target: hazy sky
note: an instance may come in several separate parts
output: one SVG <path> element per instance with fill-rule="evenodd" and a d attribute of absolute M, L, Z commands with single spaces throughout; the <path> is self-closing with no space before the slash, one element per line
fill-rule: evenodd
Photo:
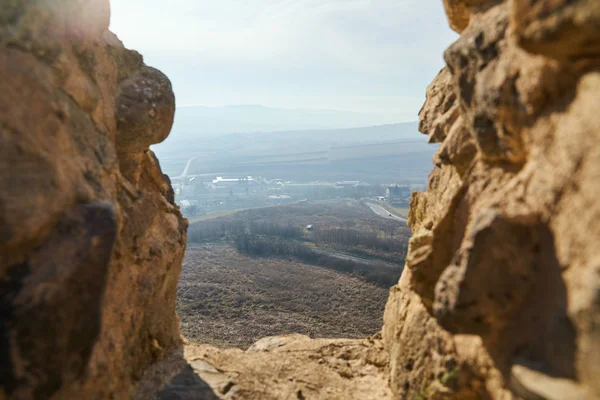
<path fill-rule="evenodd" d="M 174 85 L 178 106 L 194 104 L 209 105 L 253 104 L 289 108 L 322 108 L 397 115 L 399 120 L 415 120 L 424 99 L 425 88 L 443 65 L 442 52 L 457 37 L 448 27 L 441 0 L 112 0 L 111 28 L 127 46 L 144 54 L 146 63 L 168 74 Z"/>

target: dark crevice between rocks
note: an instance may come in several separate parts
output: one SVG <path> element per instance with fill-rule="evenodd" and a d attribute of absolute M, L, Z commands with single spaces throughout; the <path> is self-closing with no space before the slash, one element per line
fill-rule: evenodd
<path fill-rule="evenodd" d="M 218 400 L 219 398 L 214 392 L 209 385 L 198 376 L 190 365 L 186 364 L 178 374 L 157 394 L 156 399 L 159 400 Z"/>
<path fill-rule="evenodd" d="M 530 218 L 508 220 L 504 217 L 496 216 L 474 233 L 472 249 L 444 272 L 436 289 L 435 309 L 437 318 L 444 328 L 455 334 L 475 334 L 481 337 L 496 365 L 508 381 L 512 364 L 517 360 L 535 366 L 536 370 L 552 376 L 575 379 L 576 332 L 567 314 L 566 288 L 562 276 L 562 269 L 557 258 L 552 233 L 546 225 L 541 223 L 530 224 L 522 222 Z"/>
<path fill-rule="evenodd" d="M 444 216 L 433 228 L 433 240 L 431 247 L 435 249 L 425 262 L 412 268 L 413 272 L 412 278 L 413 290 L 420 295 L 427 309 L 432 313 L 435 294 L 435 286 L 440 276 L 453 259 L 463 236 L 467 220 L 464 218 L 469 216 L 459 212 L 460 205 L 464 197 L 466 191 L 466 187 L 462 186 L 454 196 Z"/>
<path fill-rule="evenodd" d="M 17 379 L 12 359 L 12 350 L 14 345 L 12 331 L 17 321 L 13 303 L 24 285 L 23 281 L 30 273 L 30 267 L 27 261 L 19 264 L 10 266 L 6 274 L 0 282 L 0 380 L 4 389 L 9 395 L 13 392 L 17 385 Z"/>
<path fill-rule="evenodd" d="M 161 362 L 153 364 L 150 368 L 146 370 L 137 386 L 133 400 L 148 400 L 152 399 L 161 400 L 218 400 L 219 398 L 207 382 L 204 381 L 194 370 L 190 363 L 185 359 L 183 348 L 179 347 L 172 350 L 164 357 Z M 230 381 L 224 386 L 220 390 L 222 394 L 226 394 L 235 388 L 235 383 Z"/>
<path fill-rule="evenodd" d="M 26 262 L 11 267 L 9 276 L 0 283 L 0 375 L 3 387 L 9 394 L 19 392 L 19 396 L 36 399 L 49 399 L 65 384 L 64 379 L 79 379 L 85 372 L 101 327 L 101 307 L 111 255 L 117 233 L 115 215 L 111 203 L 97 202 L 76 206 L 64 214 L 49 238 L 29 256 Z M 39 340 L 40 332 L 44 332 L 44 341 Z M 17 363 L 26 367 L 16 369 Z"/>

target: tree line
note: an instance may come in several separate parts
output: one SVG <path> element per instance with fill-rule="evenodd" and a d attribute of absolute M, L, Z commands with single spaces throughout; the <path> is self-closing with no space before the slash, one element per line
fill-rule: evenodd
<path fill-rule="evenodd" d="M 314 226 L 311 232 L 290 223 L 285 224 L 262 220 L 253 220 L 249 221 L 239 220 L 210 220 L 194 224 L 188 229 L 188 240 L 193 243 L 204 243 L 216 241 L 223 239 L 233 239 L 243 233 L 258 235 L 263 235 L 285 239 L 302 239 L 311 241 L 317 244 L 333 244 L 352 247 L 364 246 L 369 249 L 406 254 L 407 248 L 407 238 L 390 236 L 382 232 L 356 230 L 358 229 L 340 227 L 326 228 Z"/>
<path fill-rule="evenodd" d="M 317 228 L 313 230 L 312 235 L 315 243 L 322 243 L 339 244 L 345 246 L 364 246 L 371 249 L 389 252 L 401 252 L 406 255 L 407 245 L 407 241 L 403 238 L 396 238 L 388 236 L 381 232 L 356 230 L 356 229 L 334 227 L 336 228 Z"/>
<path fill-rule="evenodd" d="M 351 260 L 346 260 L 320 253 L 316 251 L 308 245 L 303 243 L 271 236 L 259 235 L 245 232 L 238 234 L 234 240 L 235 247 L 240 253 L 255 257 L 278 257 L 293 258 L 308 264 L 315 265 L 353 275 L 368 282 L 373 283 L 382 287 L 390 287 L 398 282 L 401 272 L 401 268 L 395 269 L 374 264 L 368 264 Z"/>

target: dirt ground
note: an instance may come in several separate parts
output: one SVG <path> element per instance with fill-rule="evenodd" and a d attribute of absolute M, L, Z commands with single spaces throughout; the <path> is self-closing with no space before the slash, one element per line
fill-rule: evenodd
<path fill-rule="evenodd" d="M 230 247 L 215 245 L 191 246 L 187 250 L 179 283 L 177 308 L 184 336 L 190 341 L 226 347 L 237 347 L 245 349 L 259 339 L 268 336 L 296 333 L 322 338 L 363 338 L 380 331 L 384 308 L 388 295 L 388 290 L 376 286 L 337 272 L 292 261 L 277 259 L 251 258 L 238 254 L 236 250 Z"/>

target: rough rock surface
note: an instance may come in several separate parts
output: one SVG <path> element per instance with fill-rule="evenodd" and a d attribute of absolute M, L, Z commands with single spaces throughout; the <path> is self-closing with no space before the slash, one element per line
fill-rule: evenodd
<path fill-rule="evenodd" d="M 186 223 L 173 202 L 172 189 L 148 146 L 164 139 L 170 131 L 174 113 L 174 96 L 168 79 L 158 71 L 144 65 L 140 54 L 127 50 L 109 30 L 109 5 L 107 0 L 79 1 L 7 0 L 0 5 L 0 225 L 0 399 L 87 399 L 130 398 L 134 385 L 150 364 L 181 344 L 175 308 L 176 286 L 185 245 Z"/>
<path fill-rule="evenodd" d="M 420 115 L 420 130 L 439 145 L 426 192 L 412 195 L 409 223 L 414 233 L 402 279 L 391 291 L 384 318 L 383 337 L 361 340 L 322 340 L 296 336 L 263 339 L 246 352 L 189 344 L 182 348 L 175 313 L 176 286 L 185 244 L 185 223 L 173 201 L 173 192 L 148 146 L 166 138 L 173 120 L 174 98 L 167 77 L 144 65 L 140 55 L 126 49 L 108 29 L 109 9 L 107 0 L 75 1 L 6 0 L 0 7 L 0 258 L 0 399 L 132 399 L 281 399 L 600 399 L 600 219 L 600 7 L 596 0 L 444 0 L 450 25 L 462 35 L 445 53 L 446 65 L 427 90 L 427 101 Z"/>
<path fill-rule="evenodd" d="M 393 399 L 387 380 L 387 355 L 379 338 L 361 340 L 349 339 L 313 339 L 300 335 L 262 338 L 246 351 L 235 349 L 222 350 L 208 345 L 186 345 L 185 349 L 173 353 L 162 363 L 149 370 L 142 382 L 137 396 L 139 400 L 150 398 L 156 392 L 158 400 L 179 399 L 242 399 L 246 400 L 313 399 L 333 400 L 342 399 L 354 400 L 375 399 Z M 160 386 L 165 380 L 169 381 L 168 385 Z"/>
<path fill-rule="evenodd" d="M 582 399 L 600 398 L 600 254 L 597 243 L 600 238 L 600 119 L 597 109 L 600 104 L 600 5 L 595 0 L 563 1 L 494 1 L 446 0 L 445 5 L 451 26 L 462 35 L 445 53 L 446 66 L 427 90 L 427 100 L 420 114 L 420 130 L 440 145 L 426 192 L 413 194 L 409 222 L 413 232 L 404 275 L 391 293 L 384 318 L 383 340 L 389 353 L 392 390 L 398 398 L 469 398 Z"/>

